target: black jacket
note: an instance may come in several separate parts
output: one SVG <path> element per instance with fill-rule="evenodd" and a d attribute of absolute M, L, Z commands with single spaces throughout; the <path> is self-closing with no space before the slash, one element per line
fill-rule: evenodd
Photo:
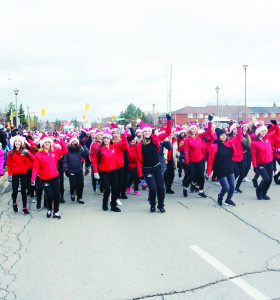
<path fill-rule="evenodd" d="M 86 148 L 84 149 L 81 147 L 77 149 L 71 148 L 73 147 L 68 147 L 68 152 L 64 157 L 64 168 L 65 172 L 69 171 L 70 172 L 74 172 L 72 173 L 78 172 L 83 169 L 83 165 L 82 158 L 85 158 L 85 154 L 86 156 L 88 153 L 88 149 Z"/>

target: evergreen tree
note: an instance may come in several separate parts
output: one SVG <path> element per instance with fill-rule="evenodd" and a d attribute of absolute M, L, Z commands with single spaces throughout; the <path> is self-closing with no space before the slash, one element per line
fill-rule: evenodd
<path fill-rule="evenodd" d="M 19 115 L 19 119 L 23 129 L 27 129 L 28 127 L 28 121 L 25 116 L 24 110 L 23 109 L 22 104 L 21 102 L 18 113 Z"/>
<path fill-rule="evenodd" d="M 138 107 L 137 107 L 132 103 L 130 103 L 127 107 L 125 111 L 120 113 L 120 118 L 124 118 L 126 120 L 120 123 L 123 123 L 124 125 L 125 121 L 131 121 L 133 126 L 135 126 L 138 118 L 142 120 L 142 122 L 147 122 L 148 120 L 144 112 Z"/>
<path fill-rule="evenodd" d="M 46 122 L 46 129 L 47 131 L 50 130 L 50 124 L 48 120 Z"/>

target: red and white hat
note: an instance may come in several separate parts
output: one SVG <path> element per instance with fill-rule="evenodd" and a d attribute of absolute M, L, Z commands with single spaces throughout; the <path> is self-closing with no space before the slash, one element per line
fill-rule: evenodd
<path fill-rule="evenodd" d="M 111 127 L 110 128 L 111 132 L 118 131 L 119 131 L 119 130 L 118 126 L 114 123 L 111 123 Z"/>
<path fill-rule="evenodd" d="M 248 126 L 249 126 L 247 122 L 241 122 L 240 125 L 241 123 L 241 127 Z"/>
<path fill-rule="evenodd" d="M 45 142 L 50 142 L 51 144 L 51 148 L 53 145 L 53 139 L 51 137 L 47 136 L 42 136 L 41 140 L 40 141 L 40 145 L 42 148 Z"/>
<path fill-rule="evenodd" d="M 74 141 L 78 142 L 76 143 L 79 144 L 79 140 L 77 138 L 73 137 L 69 140 L 68 144 L 71 145 Z"/>
<path fill-rule="evenodd" d="M 100 134 L 103 135 L 103 131 L 101 129 L 97 129 L 95 133 L 95 137 Z"/>
<path fill-rule="evenodd" d="M 151 131 L 152 132 L 153 127 L 148 123 L 144 123 L 140 122 L 140 125 L 142 126 L 141 130 L 143 134 L 144 131 Z"/>
<path fill-rule="evenodd" d="M 232 124 L 228 129 L 229 134 L 230 133 L 235 129 L 237 128 L 236 124 Z"/>
<path fill-rule="evenodd" d="M 193 123 L 189 125 L 189 130 L 193 129 L 191 128 L 196 128 L 197 130 L 198 126 L 196 123 Z"/>
<path fill-rule="evenodd" d="M 257 137 L 259 133 L 260 135 L 260 132 L 265 131 L 267 132 L 268 130 L 266 126 L 259 124 L 258 123 L 257 127 L 256 131 L 255 132 Z"/>
<path fill-rule="evenodd" d="M 17 135 L 15 136 L 10 139 L 10 143 L 12 147 L 14 146 L 14 142 L 17 140 L 19 140 L 20 141 L 22 146 L 23 146 L 26 139 L 24 137 Z"/>
<path fill-rule="evenodd" d="M 175 133 L 178 135 L 182 134 L 180 133 L 185 133 L 185 128 L 183 126 L 179 125 L 178 124 L 175 130 Z"/>
<path fill-rule="evenodd" d="M 107 137 L 108 138 L 112 139 L 112 135 L 110 131 L 107 129 L 103 132 L 103 138 Z"/>

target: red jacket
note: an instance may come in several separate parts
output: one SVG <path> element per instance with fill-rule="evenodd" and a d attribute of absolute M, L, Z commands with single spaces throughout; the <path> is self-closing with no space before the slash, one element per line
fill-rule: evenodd
<path fill-rule="evenodd" d="M 151 135 L 152 141 L 158 148 L 158 152 L 160 149 L 160 141 L 164 140 L 167 137 L 171 134 L 172 125 L 172 121 L 171 120 L 167 120 L 167 125 L 165 130 L 166 131 L 162 133 L 157 135 L 153 134 Z M 142 171 L 143 158 L 142 153 L 142 141 L 140 141 L 136 146 L 137 151 L 136 154 L 137 168 L 139 176 L 140 177 L 142 177 L 143 176 Z"/>
<path fill-rule="evenodd" d="M 6 163 L 7 165 L 8 171 L 8 175 L 24 174 L 27 173 L 28 165 L 29 162 L 33 162 L 34 161 L 34 157 L 31 153 L 28 155 L 22 155 L 20 150 L 20 152 L 17 152 L 17 151 L 12 155 L 11 156 L 11 151 L 9 151 Z"/>
<path fill-rule="evenodd" d="M 89 158 L 92 163 L 93 163 L 93 159 L 94 155 L 95 152 L 97 147 L 101 144 L 101 140 L 100 142 L 96 141 L 96 142 L 91 144 L 90 149 Z"/>
<path fill-rule="evenodd" d="M 273 148 L 275 158 L 278 159 L 280 158 L 280 137 L 276 137 L 274 141 Z"/>
<path fill-rule="evenodd" d="M 184 150 L 185 164 L 187 164 L 190 162 L 199 162 L 204 157 L 206 145 L 202 138 L 210 136 L 212 136 L 211 127 L 212 129 L 212 122 L 208 122 L 208 129 L 204 132 L 200 134 L 199 134 L 194 138 L 190 136 L 189 136 L 185 139 L 184 146 Z"/>
<path fill-rule="evenodd" d="M 252 162 L 254 168 L 256 168 L 258 163 L 259 164 L 265 164 L 271 162 L 273 159 L 272 144 L 274 144 L 276 139 L 279 137 L 279 129 L 278 125 L 273 125 L 272 127 L 274 128 L 275 132 L 266 135 L 264 139 L 262 140 L 256 138 L 252 140 L 251 146 L 251 150 Z"/>
<path fill-rule="evenodd" d="M 137 158 L 136 160 L 137 154 L 137 146 L 136 144 L 134 145 L 130 147 L 129 147 L 128 151 L 128 155 L 129 163 L 128 169 L 135 169 L 133 168 L 137 167 Z"/>
<path fill-rule="evenodd" d="M 57 169 L 57 162 L 61 157 L 61 156 L 67 154 L 68 150 L 67 146 L 61 138 L 59 143 L 61 147 L 61 149 L 55 147 L 47 153 L 47 152 L 43 150 L 36 153 L 35 158 L 34 164 L 32 170 L 32 174 L 31 181 L 35 181 L 36 179 L 37 173 L 39 173 L 39 178 L 42 179 L 51 179 L 59 175 L 59 173 Z"/>
<path fill-rule="evenodd" d="M 117 147 L 116 150 L 116 169 L 118 169 L 123 166 L 124 166 L 124 150 L 128 150 L 129 146 L 128 142 L 127 141 L 126 139 L 126 143 L 122 143 L 122 146 L 121 147 Z"/>
<path fill-rule="evenodd" d="M 243 137 L 242 128 L 240 127 L 238 128 L 237 129 L 237 135 L 236 137 L 232 136 L 230 140 L 234 145 L 235 146 L 235 150 L 232 159 L 233 161 L 237 161 L 238 162 L 243 160 L 243 147 L 241 142 Z"/>
<path fill-rule="evenodd" d="M 95 174 L 99 171 L 106 172 L 108 173 L 116 169 L 117 163 L 117 157 L 116 150 L 119 148 L 123 148 L 127 143 L 126 137 L 125 134 L 121 134 L 122 140 L 117 143 L 113 144 L 110 144 L 108 149 L 106 146 L 102 146 L 101 151 L 101 158 L 98 166 L 98 155 L 100 150 L 94 151 L 92 163 L 93 165 L 93 170 Z"/>

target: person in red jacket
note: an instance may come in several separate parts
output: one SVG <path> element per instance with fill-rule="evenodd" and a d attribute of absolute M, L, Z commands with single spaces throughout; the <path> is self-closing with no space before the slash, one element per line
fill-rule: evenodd
<path fill-rule="evenodd" d="M 165 193 L 164 177 L 163 175 L 158 153 L 160 149 L 160 142 L 171 134 L 172 125 L 171 116 L 168 114 L 166 114 L 167 124 L 165 132 L 158 134 L 159 135 L 152 134 L 152 128 L 150 124 L 142 123 L 142 132 L 143 136 L 141 141 L 137 145 L 137 166 L 138 172 L 140 177 L 144 176 L 149 188 L 150 211 L 153 213 L 156 211 L 156 195 L 158 199 L 158 208 L 160 213 L 165 213 L 164 203 Z"/>
<path fill-rule="evenodd" d="M 273 146 L 273 151 L 274 157 L 277 163 L 280 165 L 280 138 L 279 136 L 275 138 Z M 279 181 L 280 175 L 280 171 L 277 172 L 275 166 L 274 179 L 274 180 L 276 184 L 280 184 L 280 179 Z"/>
<path fill-rule="evenodd" d="M 116 167 L 117 167 L 117 149 L 119 148 L 128 147 L 126 137 L 124 133 L 124 127 L 119 124 L 120 133 L 122 139 L 118 143 L 112 144 L 112 133 L 108 130 L 104 131 L 103 135 L 103 139 L 101 144 L 93 154 L 93 166 L 94 176 L 97 180 L 100 179 L 103 185 L 104 190 L 102 210 L 107 211 L 108 209 L 108 203 L 110 192 L 111 190 L 111 211 L 117 212 L 121 212 L 116 203 L 118 192 L 118 179 Z"/>
<path fill-rule="evenodd" d="M 235 147 L 235 151 L 233 155 L 233 162 L 235 178 L 237 181 L 235 189 L 236 194 L 237 193 L 242 193 L 242 190 L 240 190 L 240 187 L 242 183 L 245 176 L 245 168 L 243 160 L 243 147 L 241 142 L 243 137 L 241 125 L 239 124 L 232 124 L 229 128 L 229 132 L 228 137 L 234 145 Z"/>
<path fill-rule="evenodd" d="M 254 169 L 255 173 L 258 172 L 262 178 L 262 181 L 256 189 L 256 195 L 258 200 L 270 200 L 270 197 L 266 194 L 270 186 L 272 181 L 273 171 L 273 159 L 272 144 L 276 136 L 279 136 L 279 128 L 275 120 L 271 120 L 272 123 L 275 130 L 275 134 L 267 134 L 267 130 L 266 126 L 261 126 L 257 128 L 256 132 L 256 137 L 252 139 L 251 148 L 252 162 Z"/>
<path fill-rule="evenodd" d="M 59 213 L 60 193 L 60 186 L 59 173 L 57 167 L 57 161 L 64 155 L 69 152 L 67 146 L 62 139 L 54 139 L 59 142 L 60 147 L 54 147 L 54 142 L 52 138 L 48 137 L 44 137 L 40 142 L 41 147 L 35 156 L 34 164 L 32 170 L 32 174 L 31 183 L 34 187 L 37 174 L 39 172 L 39 177 L 42 181 L 43 187 L 48 203 L 48 207 L 47 218 L 51 218 L 52 208 L 52 201 L 54 201 L 54 205 L 53 218 L 60 219 L 61 217 Z"/>
<path fill-rule="evenodd" d="M 23 208 L 23 213 L 26 215 L 30 213 L 27 209 L 27 197 L 26 193 L 27 177 L 27 170 L 29 162 L 34 162 L 34 156 L 26 149 L 24 149 L 24 140 L 26 139 L 20 136 L 16 136 L 11 139 L 11 144 L 13 148 L 9 151 L 6 164 L 8 169 L 8 179 L 12 184 L 13 191 L 12 195 L 13 203 L 13 210 L 18 213 L 17 200 L 18 191 L 19 183 L 19 179 L 21 183 L 21 189 Z"/>
<path fill-rule="evenodd" d="M 207 197 L 204 192 L 204 188 L 205 176 L 204 177 L 205 166 L 203 158 L 205 151 L 205 142 L 201 139 L 209 135 L 212 135 L 212 122 L 213 117 L 209 115 L 208 117 L 209 121 L 207 130 L 205 132 L 198 134 L 198 128 L 197 124 L 193 123 L 189 127 L 188 137 L 185 139 L 184 146 L 185 170 L 189 175 L 183 183 L 183 194 L 186 198 L 187 194 L 187 189 L 190 183 L 191 185 L 190 191 L 198 191 L 198 197 L 206 198 Z M 199 187 L 199 190 L 196 189 L 194 180 L 196 180 Z"/>

